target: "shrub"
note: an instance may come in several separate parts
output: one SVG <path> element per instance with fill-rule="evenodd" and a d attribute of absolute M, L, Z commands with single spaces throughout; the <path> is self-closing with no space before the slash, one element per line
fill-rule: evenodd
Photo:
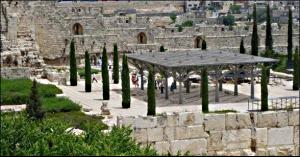
<path fill-rule="evenodd" d="M 74 39 L 72 39 L 70 46 L 70 52 L 69 56 L 70 60 L 70 82 L 71 86 L 77 86 L 77 68 L 76 61 L 75 50 Z"/>
<path fill-rule="evenodd" d="M 224 17 L 223 20 L 223 24 L 226 26 L 231 26 L 235 23 L 235 19 L 233 15 L 228 15 Z"/>
<path fill-rule="evenodd" d="M 186 21 L 181 24 L 182 27 L 192 27 L 193 25 L 193 21 L 189 20 Z"/>
<path fill-rule="evenodd" d="M 108 100 L 110 99 L 109 82 L 108 66 L 107 54 L 106 53 L 106 49 L 104 45 L 102 56 L 102 79 L 103 87 L 102 85 L 103 89 L 103 100 Z"/>
<path fill-rule="evenodd" d="M 208 78 L 206 69 L 203 69 L 201 73 L 201 89 L 202 105 L 202 112 L 209 112 L 209 106 L 208 108 L 209 102 L 208 87 Z"/>
<path fill-rule="evenodd" d="M 90 58 L 87 50 L 85 53 L 85 92 L 91 92 L 91 71 Z"/>
<path fill-rule="evenodd" d="M 173 13 L 170 15 L 170 20 L 171 18 L 173 24 L 174 22 L 175 24 L 177 16 L 175 15 L 177 14 Z"/>
<path fill-rule="evenodd" d="M 123 55 L 122 70 L 122 108 L 130 108 L 130 104 L 131 100 L 130 95 L 130 84 L 129 71 L 128 66 L 127 59 L 126 55 Z"/>
<path fill-rule="evenodd" d="M 85 69 L 83 68 L 79 68 L 78 71 L 79 76 L 81 77 L 85 77 Z M 102 71 L 100 70 L 91 68 L 91 74 L 97 74 Z"/>
<path fill-rule="evenodd" d="M 180 24 L 178 27 L 178 32 L 182 32 L 183 30 L 183 28 Z"/>
<path fill-rule="evenodd" d="M 267 88 L 268 84 L 268 67 L 267 69 L 264 65 L 262 68 L 261 84 L 261 110 L 263 111 L 267 111 L 268 109 L 268 86 Z"/>
<path fill-rule="evenodd" d="M 154 115 L 156 114 L 156 110 L 155 93 L 154 76 L 153 68 L 154 67 L 150 68 L 148 76 L 148 89 L 147 87 L 148 106 L 147 104 L 148 108 L 147 115 Z"/>
<path fill-rule="evenodd" d="M 76 111 L 80 111 L 81 108 L 82 107 L 77 104 L 73 102 L 67 98 L 59 98 L 54 97 L 50 98 L 44 98 L 42 101 L 42 107 L 45 112 L 65 112 Z"/>
<path fill-rule="evenodd" d="M 26 106 L 26 108 L 27 116 L 31 119 L 35 120 L 39 120 L 43 118 L 44 116 L 44 111 L 42 111 L 41 103 L 40 98 L 38 93 L 37 84 L 36 80 L 34 80 L 32 85 L 31 92 L 28 103 Z"/>
<path fill-rule="evenodd" d="M 118 84 L 119 82 L 119 56 L 118 51 L 117 44 L 114 44 L 114 48 L 113 59 L 113 76 L 114 84 Z"/>
<path fill-rule="evenodd" d="M 299 64 L 299 60 L 300 62 L 299 57 L 298 47 L 297 46 L 294 54 L 294 58 L 293 62 L 294 60 L 293 69 L 294 67 L 293 72 L 293 90 L 299 90 L 299 70 L 300 72 Z"/>

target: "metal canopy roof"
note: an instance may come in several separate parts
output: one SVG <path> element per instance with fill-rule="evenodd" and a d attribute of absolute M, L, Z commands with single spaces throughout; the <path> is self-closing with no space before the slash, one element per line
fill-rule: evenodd
<path fill-rule="evenodd" d="M 127 54 L 128 59 L 137 61 L 143 63 L 152 64 L 166 68 L 194 67 L 220 66 L 221 65 L 244 65 L 248 64 L 267 63 L 274 63 L 279 61 L 274 59 L 256 56 L 245 54 L 234 53 L 218 50 L 183 50 L 185 51 L 179 50 L 181 51 L 161 52 L 149 52 L 145 53 L 139 52 L 140 53 Z"/>

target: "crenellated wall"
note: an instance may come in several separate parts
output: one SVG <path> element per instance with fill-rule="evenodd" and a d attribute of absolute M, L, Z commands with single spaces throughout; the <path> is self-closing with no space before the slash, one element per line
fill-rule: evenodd
<path fill-rule="evenodd" d="M 137 142 L 143 145 L 150 144 L 161 154 L 166 154 L 169 152 L 175 156 L 179 150 L 182 154 L 188 151 L 193 155 L 224 155 L 228 156 L 237 155 L 255 155 L 259 156 L 264 155 L 270 156 L 277 155 L 299 155 L 299 108 L 292 111 L 273 111 L 263 112 L 241 113 L 211 114 L 207 114 L 188 112 L 165 113 L 156 116 L 140 117 L 117 117 L 117 126 L 130 126 L 133 130 L 132 136 L 136 139 Z"/>

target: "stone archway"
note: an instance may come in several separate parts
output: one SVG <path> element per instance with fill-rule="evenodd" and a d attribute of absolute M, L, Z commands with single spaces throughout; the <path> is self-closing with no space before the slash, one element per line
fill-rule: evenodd
<path fill-rule="evenodd" d="M 77 23 L 76 22 L 73 26 L 72 31 L 73 29 L 73 34 L 76 35 L 83 35 L 83 28 L 81 24 Z"/>
<path fill-rule="evenodd" d="M 140 32 L 137 37 L 138 43 L 139 44 L 147 44 L 147 38 L 145 33 L 144 32 Z"/>
<path fill-rule="evenodd" d="M 197 36 L 194 40 L 194 48 L 201 48 L 202 47 L 202 43 L 203 39 L 202 38 L 198 36 L 198 38 Z"/>

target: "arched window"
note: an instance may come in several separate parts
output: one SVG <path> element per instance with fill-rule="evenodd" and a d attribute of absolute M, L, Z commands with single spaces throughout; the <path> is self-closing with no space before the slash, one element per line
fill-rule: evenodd
<path fill-rule="evenodd" d="M 138 43 L 139 44 L 147 44 L 147 38 L 144 32 L 140 32 L 137 37 Z"/>
<path fill-rule="evenodd" d="M 202 38 L 198 36 L 198 37 L 195 38 L 194 43 L 194 48 L 201 48 L 203 39 Z"/>
<path fill-rule="evenodd" d="M 76 35 L 83 35 L 83 28 L 81 24 L 77 23 L 76 22 L 73 26 L 73 34 Z"/>

